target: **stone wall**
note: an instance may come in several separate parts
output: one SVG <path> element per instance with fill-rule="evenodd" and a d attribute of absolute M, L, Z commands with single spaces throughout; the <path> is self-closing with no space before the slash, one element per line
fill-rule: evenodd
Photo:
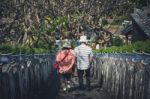
<path fill-rule="evenodd" d="M 58 84 L 55 82 L 57 81 L 56 78 L 58 78 L 53 72 L 52 65 L 54 61 L 54 55 L 0 55 L 0 99 L 43 99 L 41 98 L 45 99 L 47 94 L 48 95 L 50 95 L 47 97 L 52 97 L 56 96 L 57 92 Z M 55 91 L 53 90 L 52 92 L 51 89 L 55 89 Z M 57 86 L 54 85 L 57 84 Z"/>
<path fill-rule="evenodd" d="M 60 85 L 59 78 L 56 73 L 52 67 L 52 65 L 55 61 L 55 59 L 54 55 L 0 55 L 0 99 L 46 99 L 47 95 L 53 99 L 54 99 L 58 92 L 59 86 Z M 95 82 L 100 85 L 105 92 L 107 91 L 108 92 L 112 95 L 112 99 L 150 99 L 150 55 L 142 54 L 95 54 L 94 60 L 93 61 L 91 65 L 92 66 L 91 68 L 92 82 Z M 45 92 L 47 93 L 42 93 Z"/>
<path fill-rule="evenodd" d="M 113 99 L 150 99 L 150 55 L 142 54 L 97 54 L 96 53 L 95 58 L 92 64 L 92 66 L 95 67 L 91 70 L 94 71 L 92 76 L 93 76 L 94 79 L 98 79 L 99 84 L 100 84 L 103 89 L 103 90 L 107 91 L 112 94 Z"/>

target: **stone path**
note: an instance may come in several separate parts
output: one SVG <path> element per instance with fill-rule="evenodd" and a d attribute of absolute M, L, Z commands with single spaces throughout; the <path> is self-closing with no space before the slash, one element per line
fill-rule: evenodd
<path fill-rule="evenodd" d="M 89 91 L 85 90 L 83 91 L 76 89 L 75 89 L 70 92 L 59 92 L 56 98 L 57 99 L 111 99 L 109 94 L 105 92 L 101 89 L 95 86 L 96 87 L 94 87 Z"/>
<path fill-rule="evenodd" d="M 56 99 L 111 99 L 109 93 L 106 92 L 102 90 L 103 89 L 98 86 L 96 85 L 98 84 L 92 83 L 91 86 L 91 90 L 90 91 L 84 90 L 83 91 L 78 89 L 78 85 L 77 82 L 75 82 L 74 87 L 72 87 L 70 91 L 66 92 L 60 91 L 57 95 Z"/>

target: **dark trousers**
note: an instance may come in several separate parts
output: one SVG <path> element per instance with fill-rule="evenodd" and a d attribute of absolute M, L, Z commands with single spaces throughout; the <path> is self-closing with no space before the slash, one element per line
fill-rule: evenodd
<path fill-rule="evenodd" d="M 70 81 L 71 79 L 71 74 L 69 73 L 67 74 L 62 74 L 62 77 L 63 81 Z"/>
<path fill-rule="evenodd" d="M 86 87 L 89 88 L 90 88 L 90 68 L 86 70 L 81 70 L 77 69 L 79 81 L 79 86 L 80 88 L 84 88 L 83 80 L 83 76 L 85 73 L 86 81 Z"/>

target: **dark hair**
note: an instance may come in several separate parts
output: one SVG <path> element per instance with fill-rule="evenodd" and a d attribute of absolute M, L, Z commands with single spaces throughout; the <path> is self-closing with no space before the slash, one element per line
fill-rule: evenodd
<path fill-rule="evenodd" d="M 63 46 L 62 50 L 68 50 L 72 48 L 64 47 Z"/>

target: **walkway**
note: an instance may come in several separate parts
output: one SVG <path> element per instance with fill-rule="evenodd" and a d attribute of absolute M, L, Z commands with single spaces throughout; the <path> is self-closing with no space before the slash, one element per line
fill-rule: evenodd
<path fill-rule="evenodd" d="M 83 91 L 78 89 L 78 85 L 74 78 L 73 77 L 73 82 L 75 82 L 76 83 L 72 89 L 73 90 L 71 90 L 68 92 L 64 92 L 60 91 L 57 96 L 56 99 L 111 99 L 109 94 L 105 92 L 98 86 L 94 83 L 96 81 L 92 82 L 92 86 L 91 84 L 92 87 L 90 91 L 84 90 Z"/>
<path fill-rule="evenodd" d="M 110 99 L 110 96 L 107 96 L 109 95 L 104 92 L 99 88 L 94 88 L 90 91 L 85 91 L 73 90 L 72 92 L 64 93 L 59 93 L 56 99 Z"/>

